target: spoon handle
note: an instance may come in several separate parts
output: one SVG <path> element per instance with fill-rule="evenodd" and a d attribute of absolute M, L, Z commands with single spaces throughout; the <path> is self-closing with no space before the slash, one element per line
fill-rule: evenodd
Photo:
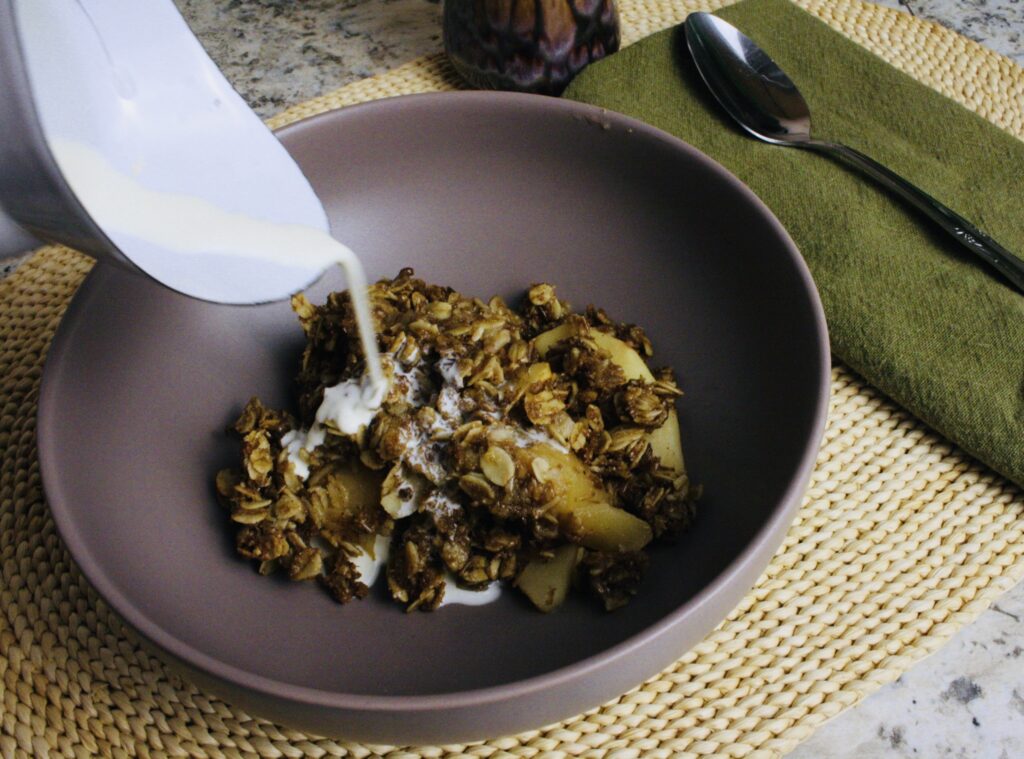
<path fill-rule="evenodd" d="M 1012 254 L 957 213 L 889 169 L 863 153 L 842 144 L 813 139 L 802 144 L 809 148 L 832 154 L 854 167 L 859 169 L 922 211 L 964 246 L 995 268 L 1020 291 L 1024 294 L 1024 261 Z"/>

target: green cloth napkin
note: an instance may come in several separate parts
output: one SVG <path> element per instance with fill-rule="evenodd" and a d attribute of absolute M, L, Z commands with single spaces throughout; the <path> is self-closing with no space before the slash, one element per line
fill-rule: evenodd
<path fill-rule="evenodd" d="M 628 114 L 673 134 L 717 160 L 749 186 L 771 208 L 793 238 L 810 267 L 824 305 L 834 354 L 911 412 L 999 472 L 1024 486 L 1024 296 L 917 212 L 864 177 L 827 158 L 797 149 L 771 146 L 744 135 L 710 95 L 690 60 L 681 26 L 654 35 L 582 71 L 564 96 Z M 1024 143 L 894 68 L 786 0 L 745 0 L 718 13 L 760 44 L 795 81 L 811 106 L 815 135 L 848 144 L 875 158 L 962 214 L 1010 250 L 1024 256 Z"/>

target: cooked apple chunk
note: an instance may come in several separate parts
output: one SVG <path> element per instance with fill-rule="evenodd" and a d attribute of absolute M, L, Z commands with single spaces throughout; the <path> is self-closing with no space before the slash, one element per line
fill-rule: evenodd
<path fill-rule="evenodd" d="M 581 554 L 581 549 L 574 545 L 563 545 L 553 550 L 551 558 L 547 559 L 538 557 L 530 561 L 520 573 L 515 584 L 541 612 L 549 612 L 560 606 L 564 601 L 572 583 L 572 576 Z"/>
<path fill-rule="evenodd" d="M 598 347 L 609 354 L 613 362 L 621 368 L 626 380 L 639 380 L 653 384 L 656 379 L 642 357 L 626 343 L 611 335 L 591 328 L 586 334 Z M 678 417 L 673 408 L 662 425 L 648 433 L 648 439 L 653 454 L 658 457 L 663 466 L 681 475 L 686 471 L 682 450 Z M 533 342 L 539 356 L 544 359 L 553 347 L 566 340 L 579 335 L 581 330 L 574 324 L 566 322 L 537 336 Z"/>
<path fill-rule="evenodd" d="M 594 550 L 618 552 L 640 550 L 652 539 L 652 531 L 648 524 L 630 513 L 613 505 L 612 495 L 601 485 L 599 478 L 574 455 L 546 443 L 537 443 L 519 450 L 518 455 L 532 468 L 534 459 L 539 458 L 546 462 L 545 480 L 551 484 L 555 495 L 549 507 L 557 517 L 561 533 L 574 542 Z"/>

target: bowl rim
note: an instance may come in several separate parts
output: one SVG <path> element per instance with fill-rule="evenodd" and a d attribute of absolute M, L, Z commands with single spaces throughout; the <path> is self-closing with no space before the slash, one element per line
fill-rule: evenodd
<path fill-rule="evenodd" d="M 602 121 L 673 147 L 712 171 L 765 219 L 796 271 L 811 310 L 818 351 L 819 372 L 814 411 L 800 458 L 771 514 L 734 559 L 700 591 L 654 623 L 617 644 L 579 661 L 535 676 L 482 688 L 417 695 L 374 695 L 325 690 L 277 680 L 226 663 L 178 639 L 150 619 L 110 581 L 70 523 L 56 465 L 57 453 L 48 430 L 60 427 L 54 411 L 55 380 L 75 331 L 76 315 L 101 290 L 108 267 L 95 266 L 74 296 L 55 334 L 45 360 L 37 414 L 37 445 L 42 483 L 60 536 L 85 578 L 117 614 L 147 640 L 186 665 L 228 683 L 273 698 L 283 698 L 307 706 L 386 713 L 439 710 L 483 705 L 514 699 L 574 682 L 617 662 L 665 634 L 730 590 L 733 578 L 748 572 L 756 562 L 759 575 L 783 539 L 808 483 L 824 433 L 830 394 L 831 358 L 827 328 L 820 297 L 809 270 L 789 234 L 767 206 L 745 184 L 715 160 L 671 134 L 636 119 L 598 106 L 546 96 L 494 91 L 449 91 L 387 97 L 313 115 L 274 130 L 280 139 L 338 117 L 337 112 L 356 113 L 412 107 L 445 108 L 447 104 L 469 103 L 483 109 L 500 106 Z"/>

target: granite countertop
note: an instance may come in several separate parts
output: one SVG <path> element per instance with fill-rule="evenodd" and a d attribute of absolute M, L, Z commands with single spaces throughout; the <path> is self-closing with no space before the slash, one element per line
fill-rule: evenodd
<path fill-rule="evenodd" d="M 933 656 L 819 729 L 790 756 L 796 759 L 853 759 L 955 756 L 1005 758 L 1024 757 L 1024 584 L 1020 584 Z M 174 0 L 224 74 L 262 117 L 267 117 L 288 106 L 440 49 L 440 4 L 428 0 Z M 883 0 L 881 4 L 943 23 L 1024 65 L 1024 3 L 1019 0 Z M 7 261 L 0 276 L 16 266 L 16 261 Z"/>
<path fill-rule="evenodd" d="M 225 75 L 261 116 L 268 117 L 285 107 L 365 77 L 381 73 L 415 57 L 441 50 L 439 0 L 301 0 L 174 0 Z M 1024 3 L 1019 0 L 882 0 L 881 4 L 942 23 L 1024 65 Z"/>

